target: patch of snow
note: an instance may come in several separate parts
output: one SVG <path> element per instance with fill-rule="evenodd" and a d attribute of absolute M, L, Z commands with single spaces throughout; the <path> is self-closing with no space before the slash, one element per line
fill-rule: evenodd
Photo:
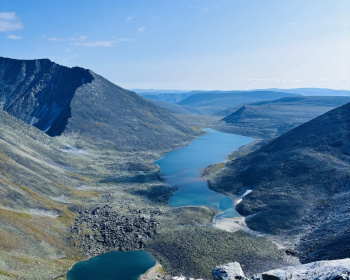
<path fill-rule="evenodd" d="M 67 201 L 67 197 L 63 195 L 55 197 L 52 197 L 50 198 L 56 201 L 66 203 Z"/>
<path fill-rule="evenodd" d="M 40 209 L 31 209 L 29 210 L 30 214 L 41 216 L 51 217 L 54 218 L 58 218 L 59 216 L 59 214 L 53 211 L 48 211 Z"/>
<path fill-rule="evenodd" d="M 247 190 L 246 190 L 242 196 L 237 200 L 235 201 L 237 202 L 234 204 L 238 205 L 241 201 L 242 203 L 242 199 L 254 190 L 249 189 Z"/>
<path fill-rule="evenodd" d="M 244 197 L 253 191 L 254 190 L 249 189 L 247 190 L 246 190 L 242 197 L 243 198 Z"/>
<path fill-rule="evenodd" d="M 91 154 L 87 151 L 82 149 L 72 148 L 68 148 L 70 149 L 61 149 L 61 151 L 67 153 L 76 155 L 80 154 L 81 155 L 86 155 Z"/>
<path fill-rule="evenodd" d="M 93 189 L 93 187 L 84 185 L 82 185 L 75 188 L 78 190 L 88 190 Z"/>
<path fill-rule="evenodd" d="M 202 279 L 198 279 L 190 278 L 183 276 L 176 276 L 171 278 L 174 280 L 204 280 Z"/>

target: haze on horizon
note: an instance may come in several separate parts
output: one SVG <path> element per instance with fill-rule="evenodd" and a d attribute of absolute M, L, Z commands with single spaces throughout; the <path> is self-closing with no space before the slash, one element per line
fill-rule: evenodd
<path fill-rule="evenodd" d="M 184 89 L 221 90 L 264 88 L 289 88 L 312 87 L 343 89 L 350 89 L 350 1 L 346 0 L 250 0 L 173 0 L 169 1 L 143 0 L 90 0 L 82 1 L 72 0 L 50 1 L 40 0 L 34 1 L 0 0 L 0 56 L 22 59 L 48 58 L 58 63 L 69 66 L 79 66 L 88 68 L 125 88 Z"/>

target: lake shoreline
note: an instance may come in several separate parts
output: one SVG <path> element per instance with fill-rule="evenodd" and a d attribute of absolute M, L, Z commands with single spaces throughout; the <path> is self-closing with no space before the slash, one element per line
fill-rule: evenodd
<path fill-rule="evenodd" d="M 278 248 L 265 238 L 257 238 L 248 234 L 242 234 L 242 231 L 230 232 L 224 231 L 216 227 L 212 224 L 221 213 L 219 204 L 211 205 L 197 203 L 175 207 L 171 203 L 162 207 L 162 213 L 156 214 L 163 219 L 160 225 L 160 229 L 156 236 L 146 242 L 144 250 L 152 254 L 161 265 L 167 273 L 164 275 L 160 275 L 158 270 L 160 266 L 154 265 L 141 275 L 139 279 L 158 279 L 153 277 L 160 277 L 159 279 L 171 279 L 170 276 L 185 275 L 194 278 L 208 279 L 212 268 L 220 262 L 226 262 L 227 259 L 233 260 L 238 260 L 245 265 L 252 268 L 256 267 L 256 263 L 253 258 L 257 253 L 260 257 L 261 252 L 268 254 L 264 260 L 259 261 L 260 268 L 264 270 L 286 264 L 285 257 L 281 258 L 281 253 Z M 196 168 L 196 178 L 195 183 L 201 183 L 200 187 L 204 188 L 220 200 L 230 198 L 230 207 L 234 208 L 234 198 L 230 196 L 226 196 L 209 189 L 207 182 L 201 176 L 201 170 L 211 164 L 219 162 L 224 163 L 228 156 L 237 148 L 231 148 L 224 151 L 218 161 L 209 157 L 204 164 Z M 170 154 L 187 147 L 193 148 L 193 142 L 202 140 L 201 137 L 208 137 L 211 133 L 206 133 L 184 147 L 168 152 Z M 199 260 L 207 265 L 203 267 L 196 267 L 195 264 Z M 232 255 L 232 250 L 239 245 L 236 249 L 239 255 Z M 228 134 L 224 134 L 230 143 L 232 135 Z M 179 160 L 180 168 L 183 167 L 184 160 Z M 166 172 L 159 172 L 163 177 L 167 176 Z M 212 246 L 216 248 L 214 253 L 210 248 Z M 166 182 L 168 186 L 173 184 L 167 180 Z M 269 267 L 272 259 L 274 267 Z M 220 145 L 220 141 L 216 139 L 216 144 Z M 255 242 L 254 252 L 251 247 Z M 168 155 L 166 154 L 160 158 L 163 159 Z M 227 207 L 228 201 L 226 201 L 224 206 Z M 245 144 L 243 142 L 238 148 Z M 158 164 L 156 160 L 153 164 Z M 176 245 L 176 241 L 181 243 Z M 250 256 L 248 259 L 244 256 Z"/>

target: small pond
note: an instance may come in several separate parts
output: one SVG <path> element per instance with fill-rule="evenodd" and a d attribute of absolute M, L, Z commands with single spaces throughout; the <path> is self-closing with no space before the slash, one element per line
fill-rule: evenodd
<path fill-rule="evenodd" d="M 94 257 L 87 260 L 76 263 L 67 274 L 67 280 L 136 280 L 149 269 L 156 264 L 156 260 L 150 253 L 143 251 L 122 252 L 116 251 L 118 252 L 111 252 Z"/>

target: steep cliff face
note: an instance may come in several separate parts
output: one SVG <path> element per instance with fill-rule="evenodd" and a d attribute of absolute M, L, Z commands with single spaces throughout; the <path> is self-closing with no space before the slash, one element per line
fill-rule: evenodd
<path fill-rule="evenodd" d="M 93 78 L 88 70 L 78 67 L 68 68 L 57 64 L 47 59 L 33 60 L 19 60 L 4 58 L 0 58 L 0 107 L 12 115 L 44 131 L 51 136 L 55 136 L 59 135 L 64 131 L 67 121 L 70 116 L 70 103 L 75 94 L 75 92 L 81 85 L 92 82 Z"/>
<path fill-rule="evenodd" d="M 57 136 L 67 133 L 75 133 L 90 138 L 96 142 L 103 141 L 109 141 L 114 143 L 116 148 L 122 150 L 139 150 L 167 148 L 177 143 L 188 140 L 194 135 L 192 130 L 161 108 L 145 100 L 136 94 L 119 87 L 89 70 L 78 67 L 71 68 L 59 65 L 47 59 L 29 60 L 18 60 L 0 57 L 0 108 L 12 115 L 38 128 L 51 136 Z"/>

